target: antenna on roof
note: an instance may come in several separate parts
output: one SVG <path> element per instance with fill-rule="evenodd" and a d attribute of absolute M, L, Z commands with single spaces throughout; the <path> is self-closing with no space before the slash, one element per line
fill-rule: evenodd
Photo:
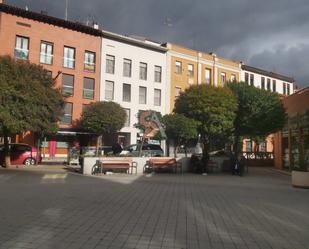
<path fill-rule="evenodd" d="M 65 5 L 66 3 L 65 8 L 65 20 L 68 20 L 68 1 L 70 0 L 66 0 Z"/>

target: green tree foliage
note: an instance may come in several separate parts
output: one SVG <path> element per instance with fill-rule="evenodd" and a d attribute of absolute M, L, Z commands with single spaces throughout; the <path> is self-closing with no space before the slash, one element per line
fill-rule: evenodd
<path fill-rule="evenodd" d="M 199 122 L 198 122 L 193 119 L 185 117 L 183 114 L 168 114 L 164 116 L 163 117 L 162 121 L 165 127 L 165 131 L 168 139 L 174 141 L 174 156 L 177 157 L 177 151 L 180 145 L 184 145 L 186 147 L 188 141 L 191 139 L 197 138 L 198 134 L 197 127 L 198 129 Z"/>
<path fill-rule="evenodd" d="M 102 101 L 100 102 L 96 102 L 89 105 L 86 110 L 81 117 L 81 124 L 83 128 L 90 132 L 94 133 L 98 135 L 97 142 L 97 149 L 104 135 L 114 133 L 120 130 L 124 126 L 127 116 L 125 111 L 118 103 L 112 102 Z"/>
<path fill-rule="evenodd" d="M 242 82 L 236 82 L 228 84 L 228 86 L 237 98 L 238 104 L 238 108 L 236 112 L 236 117 L 234 122 L 235 134 L 234 148 L 237 152 L 240 137 L 251 137 L 264 138 L 268 135 L 277 131 L 283 128 L 286 122 L 286 113 L 278 94 L 251 86 L 248 85 Z"/>
<path fill-rule="evenodd" d="M 210 86 L 206 85 L 194 85 L 182 92 L 176 101 L 174 111 L 177 113 L 182 114 L 199 122 L 198 129 L 204 146 L 203 153 L 207 155 L 209 144 L 213 140 L 215 140 L 219 137 L 229 136 L 233 130 L 233 124 L 237 107 L 237 101 L 230 89 Z"/>
<path fill-rule="evenodd" d="M 6 166 L 10 165 L 8 146 L 8 137 L 27 130 L 37 133 L 55 132 L 57 128 L 57 122 L 62 112 L 64 104 L 63 98 L 59 90 L 54 88 L 55 83 L 47 71 L 40 66 L 27 62 L 17 61 L 7 56 L 2 56 L 0 60 L 0 131 L 2 136 L 4 136 L 6 159 Z"/>

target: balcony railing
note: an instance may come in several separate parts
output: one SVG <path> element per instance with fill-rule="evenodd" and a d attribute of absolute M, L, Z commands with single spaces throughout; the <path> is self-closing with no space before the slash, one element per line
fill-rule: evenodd
<path fill-rule="evenodd" d="M 29 52 L 30 51 L 26 49 L 16 48 L 15 49 L 15 58 L 17 59 L 28 60 Z"/>
<path fill-rule="evenodd" d="M 87 71 L 94 72 L 95 70 L 95 63 L 88 62 L 84 62 L 84 69 Z"/>
<path fill-rule="evenodd" d="M 94 97 L 94 90 L 90 89 L 83 89 L 83 98 L 89 99 L 93 99 Z"/>
<path fill-rule="evenodd" d="M 53 55 L 44 53 L 40 53 L 40 63 L 46 64 L 50 64 L 50 66 L 53 62 Z"/>
<path fill-rule="evenodd" d="M 75 68 L 75 59 L 64 57 L 63 60 L 63 66 L 67 68 Z"/>

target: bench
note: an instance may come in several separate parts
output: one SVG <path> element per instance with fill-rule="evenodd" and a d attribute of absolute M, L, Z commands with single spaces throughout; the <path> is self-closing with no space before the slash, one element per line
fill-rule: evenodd
<path fill-rule="evenodd" d="M 153 157 L 155 158 L 150 158 L 149 161 L 148 165 L 151 170 L 162 169 L 169 169 L 169 168 L 173 169 L 175 173 L 177 173 L 177 169 L 179 168 L 182 174 L 182 165 L 179 161 L 178 163 L 175 158 L 165 157 Z M 144 171 L 145 173 L 145 169 L 144 167 Z"/>
<path fill-rule="evenodd" d="M 97 160 L 95 165 L 93 166 L 92 170 L 92 174 L 101 174 L 108 170 L 117 169 L 122 169 L 126 170 L 126 173 L 131 174 L 133 174 L 133 170 L 135 167 L 135 174 L 137 174 L 137 163 L 133 161 L 130 159 L 108 158 L 110 159 L 105 159 Z"/>

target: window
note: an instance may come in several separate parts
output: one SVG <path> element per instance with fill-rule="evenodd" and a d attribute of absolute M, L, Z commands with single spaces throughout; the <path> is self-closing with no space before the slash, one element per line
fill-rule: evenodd
<path fill-rule="evenodd" d="M 236 75 L 235 74 L 231 74 L 230 82 L 231 81 L 232 82 L 236 81 Z"/>
<path fill-rule="evenodd" d="M 273 80 L 272 84 L 272 88 L 273 92 L 276 92 L 276 80 Z"/>
<path fill-rule="evenodd" d="M 128 59 L 124 59 L 123 64 L 123 76 L 126 77 L 131 77 L 131 69 L 132 61 Z"/>
<path fill-rule="evenodd" d="M 222 72 L 221 75 L 221 83 L 223 87 L 226 81 L 226 73 Z"/>
<path fill-rule="evenodd" d="M 159 89 L 154 89 L 154 105 L 157 106 L 161 106 L 161 90 Z"/>
<path fill-rule="evenodd" d="M 41 43 L 40 58 L 40 63 L 46 64 L 50 64 L 50 66 L 53 62 L 53 44 L 51 43 L 46 42 L 42 41 Z"/>
<path fill-rule="evenodd" d="M 130 109 L 125 109 L 126 115 L 126 120 L 124 125 L 125 127 L 129 127 L 130 125 Z"/>
<path fill-rule="evenodd" d="M 267 90 L 270 91 L 271 89 L 271 80 L 269 79 L 267 79 Z"/>
<path fill-rule="evenodd" d="M 286 95 L 286 83 L 283 83 L 283 94 Z"/>
<path fill-rule="evenodd" d="M 265 89 L 265 77 L 261 77 L 261 89 Z"/>
<path fill-rule="evenodd" d="M 28 60 L 29 54 L 29 38 L 26 37 L 16 36 L 15 57 L 15 58 L 19 59 Z"/>
<path fill-rule="evenodd" d="M 131 85 L 129 84 L 123 84 L 123 101 L 126 102 L 131 102 Z"/>
<path fill-rule="evenodd" d="M 59 148 L 69 148 L 69 146 L 68 142 L 61 142 L 57 141 L 56 143 L 56 147 Z"/>
<path fill-rule="evenodd" d="M 246 152 L 251 152 L 251 147 L 252 149 L 251 145 L 251 141 L 247 141 L 245 142 L 246 146 Z"/>
<path fill-rule="evenodd" d="M 110 81 L 106 81 L 105 84 L 106 82 L 105 87 L 105 99 L 108 100 L 113 100 L 114 98 L 114 82 Z"/>
<path fill-rule="evenodd" d="M 139 104 L 146 104 L 147 100 L 146 102 L 147 94 L 147 88 L 145 87 L 139 87 Z"/>
<path fill-rule="evenodd" d="M 62 94 L 65 96 L 73 96 L 74 92 L 74 76 L 72 75 L 66 74 L 62 74 Z"/>
<path fill-rule="evenodd" d="M 175 87 L 175 99 L 176 99 L 180 96 L 181 90 L 181 88 L 179 87 Z"/>
<path fill-rule="evenodd" d="M 181 74 L 182 72 L 182 63 L 180 61 L 176 61 L 176 65 L 175 63 L 176 67 L 176 74 Z"/>
<path fill-rule="evenodd" d="M 286 91 L 287 95 L 290 95 L 290 84 L 287 83 L 286 86 Z"/>
<path fill-rule="evenodd" d="M 194 75 L 194 69 L 192 68 L 194 68 L 192 64 L 188 64 L 188 75 L 189 77 L 193 77 Z"/>
<path fill-rule="evenodd" d="M 67 68 L 75 68 L 75 48 L 67 47 L 65 45 L 64 50 L 64 57 L 63 66 Z"/>
<path fill-rule="evenodd" d="M 263 143 L 262 141 L 259 145 L 259 151 L 262 152 L 266 152 L 267 147 L 267 143 L 264 141 Z"/>
<path fill-rule="evenodd" d="M 253 86 L 254 86 L 254 74 L 250 74 L 250 85 Z"/>
<path fill-rule="evenodd" d="M 155 66 L 155 82 L 161 82 L 162 69 L 161 66 Z"/>
<path fill-rule="evenodd" d="M 147 64 L 142 62 L 140 62 L 140 77 L 138 77 L 142 80 L 147 80 Z"/>
<path fill-rule="evenodd" d="M 62 115 L 61 119 L 61 123 L 64 124 L 71 124 L 72 122 L 72 114 L 73 104 L 68 102 L 66 103 L 65 104 L 63 117 Z"/>
<path fill-rule="evenodd" d="M 207 69 L 206 68 L 205 73 L 206 84 L 211 84 L 211 69 Z"/>
<path fill-rule="evenodd" d="M 113 74 L 115 73 L 115 57 L 111 55 L 106 55 L 106 73 Z"/>
<path fill-rule="evenodd" d="M 94 79 L 90 78 L 86 78 L 85 76 L 83 84 L 83 98 L 88 99 L 94 99 L 94 91 L 95 83 Z"/>
<path fill-rule="evenodd" d="M 85 51 L 84 60 L 84 69 L 87 71 L 94 72 L 95 70 L 95 61 L 96 59 L 95 52 L 87 51 Z"/>
<path fill-rule="evenodd" d="M 248 85 L 249 81 L 249 73 L 246 72 L 245 75 L 245 83 L 247 83 Z"/>

